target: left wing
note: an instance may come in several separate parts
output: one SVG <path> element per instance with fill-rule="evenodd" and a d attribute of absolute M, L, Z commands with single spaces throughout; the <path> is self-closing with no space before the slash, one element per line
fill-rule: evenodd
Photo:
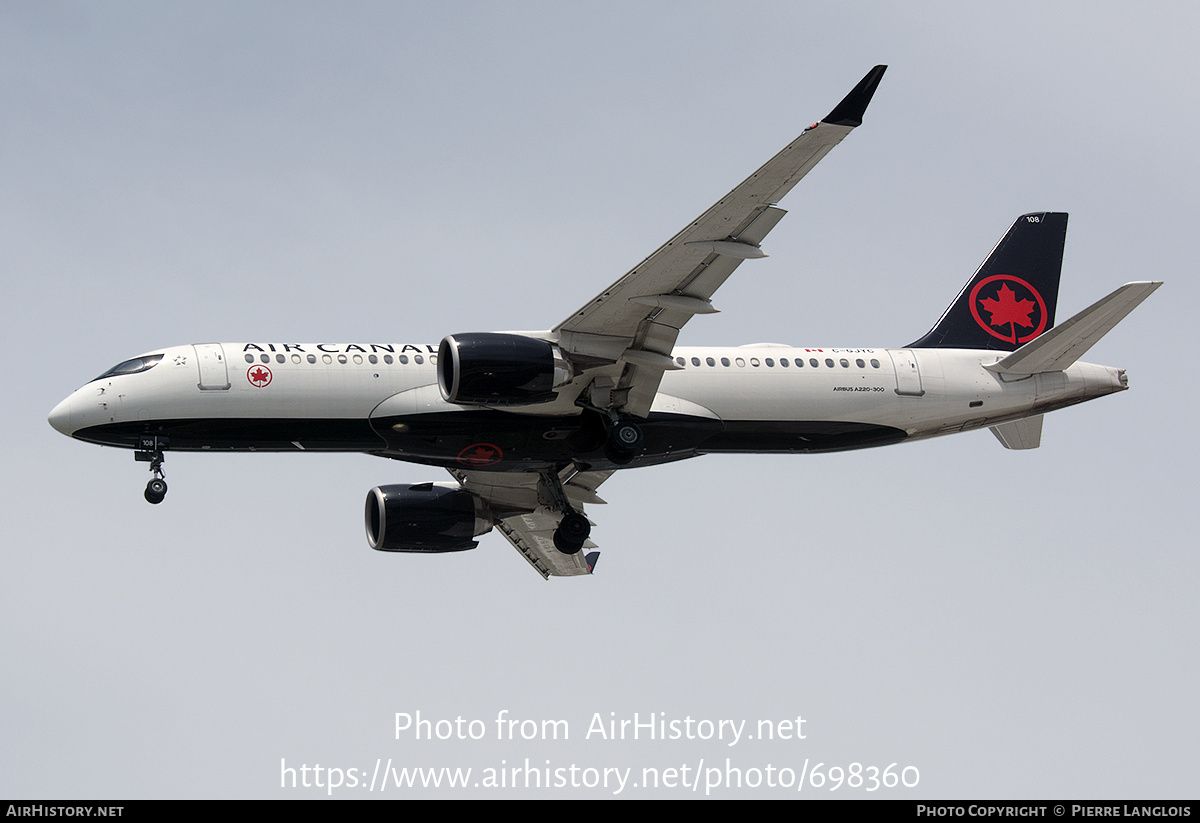
<path fill-rule="evenodd" d="M 647 416 L 665 370 L 676 368 L 670 357 L 680 329 L 694 314 L 715 312 L 709 299 L 743 260 L 766 257 L 759 244 L 786 213 L 774 205 L 860 122 L 887 66 L 875 66 L 828 116 L 805 131 L 746 180 L 625 275 L 553 329 L 562 348 L 580 358 L 615 364 L 594 371 L 591 376 L 607 378 L 602 386 L 611 393 L 603 400 L 592 395 L 594 406 L 613 407 L 638 417 Z"/>
<path fill-rule="evenodd" d="M 536 474 L 470 471 L 451 469 L 450 473 L 463 487 L 485 499 L 495 518 L 495 526 L 543 577 L 591 574 L 599 553 L 591 551 L 597 545 L 589 540 L 584 543 L 583 550 L 569 555 L 558 551 L 553 542 L 553 535 L 561 517 L 555 506 L 553 496 L 545 487 L 542 478 Z M 577 472 L 573 467 L 560 472 L 559 477 L 567 497 L 576 510 L 582 512 L 584 503 L 601 504 L 605 502 L 596 493 L 596 488 L 613 473 L 608 471 Z"/>

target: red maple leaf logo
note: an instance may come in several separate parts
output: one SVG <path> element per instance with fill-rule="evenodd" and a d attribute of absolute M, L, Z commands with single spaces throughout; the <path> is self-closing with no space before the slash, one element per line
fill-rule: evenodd
<path fill-rule="evenodd" d="M 1019 325 L 1024 328 L 1030 328 L 1034 325 L 1029 316 L 1036 308 L 1034 301 L 1027 299 L 1017 300 L 1013 291 L 1007 284 L 1002 284 L 995 299 L 991 298 L 984 298 L 980 300 L 982 310 L 989 313 L 991 325 L 996 327 L 1010 323 L 1014 324 L 1013 329 L 1014 336 L 1016 331 L 1015 326 Z"/>
<path fill-rule="evenodd" d="M 264 367 L 256 366 L 247 373 L 248 380 L 254 385 L 258 387 L 264 387 L 271 382 L 272 376 L 270 371 Z"/>
<path fill-rule="evenodd" d="M 503 457 L 502 450 L 492 444 L 480 443 L 469 446 L 461 451 L 456 459 L 464 465 L 473 466 L 490 465 L 499 462 Z"/>
<path fill-rule="evenodd" d="M 1022 344 L 1037 337 L 1045 330 L 1050 314 L 1044 299 L 1032 285 L 1019 277 L 1007 274 L 1000 274 L 987 277 L 977 282 L 971 292 L 968 303 L 971 315 L 979 326 L 991 336 L 1015 345 Z M 980 296 L 986 291 L 992 293 L 991 297 Z"/>

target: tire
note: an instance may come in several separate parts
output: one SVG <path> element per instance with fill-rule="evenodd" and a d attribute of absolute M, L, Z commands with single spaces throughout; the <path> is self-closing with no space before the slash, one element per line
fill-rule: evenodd
<path fill-rule="evenodd" d="M 633 453 L 619 448 L 616 443 L 611 440 L 605 444 L 604 452 L 607 459 L 616 466 L 623 466 L 629 464 L 633 458 Z"/>
<path fill-rule="evenodd" d="M 590 534 L 590 522 L 581 514 L 572 512 L 567 514 L 563 517 L 554 533 L 553 538 L 556 548 L 564 554 L 575 554 L 580 550 Z"/>
<path fill-rule="evenodd" d="M 639 425 L 627 420 L 623 420 L 612 428 L 605 446 L 605 455 L 613 464 L 621 466 L 629 464 L 642 446 L 644 441 L 644 434 Z"/>
<path fill-rule="evenodd" d="M 642 446 L 644 435 L 640 427 L 634 423 L 626 421 L 614 426 L 611 436 L 612 441 L 621 450 L 633 453 Z"/>
<path fill-rule="evenodd" d="M 162 502 L 167 492 L 167 485 L 165 481 L 159 478 L 148 481 L 144 494 L 145 499 L 152 504 L 157 504 Z"/>

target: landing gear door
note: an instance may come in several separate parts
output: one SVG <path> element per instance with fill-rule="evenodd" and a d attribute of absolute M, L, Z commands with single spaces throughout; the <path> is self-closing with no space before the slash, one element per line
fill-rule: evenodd
<path fill-rule="evenodd" d="M 913 352 L 907 349 L 893 350 L 887 350 L 894 364 L 897 383 L 896 394 L 904 396 L 922 396 L 924 392 L 922 387 L 921 378 L 916 358 Z"/>
<path fill-rule="evenodd" d="M 192 345 L 196 354 L 199 372 L 199 390 L 206 391 L 228 390 L 230 386 L 227 363 L 222 345 L 218 343 Z"/>

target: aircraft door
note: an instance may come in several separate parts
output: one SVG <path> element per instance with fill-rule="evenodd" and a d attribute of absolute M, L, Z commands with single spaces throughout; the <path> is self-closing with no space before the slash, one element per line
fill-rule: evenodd
<path fill-rule="evenodd" d="M 896 393 L 903 396 L 922 396 L 924 392 L 922 386 L 920 373 L 915 355 L 911 350 L 892 350 L 888 350 L 895 369 L 897 384 Z"/>
<path fill-rule="evenodd" d="M 231 386 L 228 376 L 228 369 L 222 345 L 217 342 L 207 344 L 193 344 L 196 355 L 199 372 L 199 389 L 203 391 L 228 390 Z"/>

